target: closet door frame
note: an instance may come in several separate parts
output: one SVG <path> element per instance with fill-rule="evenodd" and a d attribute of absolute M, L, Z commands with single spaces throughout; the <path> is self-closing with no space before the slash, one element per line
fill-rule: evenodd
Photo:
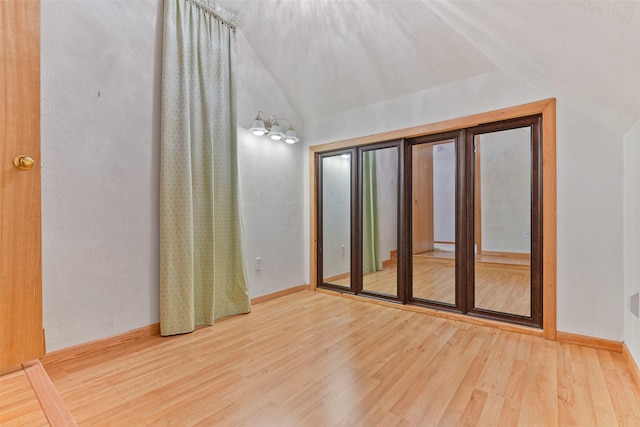
<path fill-rule="evenodd" d="M 469 189 L 465 195 L 464 205 L 465 209 L 467 237 L 464 241 L 466 258 L 466 295 L 467 306 L 465 311 L 469 315 L 539 328 L 543 328 L 543 298 L 542 275 L 543 246 L 542 185 L 542 172 L 541 115 L 536 115 L 504 121 L 485 124 L 467 129 L 464 145 L 465 156 L 468 160 L 464 165 L 465 187 Z M 475 257 L 474 252 L 476 220 L 477 184 L 476 163 L 476 137 L 488 133 L 527 128 L 531 128 L 531 165 L 530 174 L 531 180 L 530 229 L 530 316 L 524 316 L 501 312 L 475 307 Z"/>
<path fill-rule="evenodd" d="M 373 298 L 398 302 L 406 303 L 405 288 L 404 269 L 401 265 L 402 260 L 406 257 L 405 251 L 406 243 L 406 216 L 404 194 L 402 190 L 405 186 L 405 182 L 403 178 L 403 173 L 405 166 L 403 145 L 404 138 L 390 141 L 365 145 L 357 148 L 358 165 L 357 206 L 356 210 L 358 227 L 353 239 L 358 251 L 355 257 L 359 266 L 356 281 L 352 281 L 354 293 Z M 363 238 L 363 203 L 362 198 L 364 178 L 363 173 L 363 159 L 364 153 L 387 148 L 396 148 L 398 159 L 396 175 L 397 189 L 397 221 L 396 230 L 397 252 L 396 296 L 379 293 L 363 289 Z"/>
<path fill-rule="evenodd" d="M 414 145 L 431 144 L 445 140 L 453 140 L 455 144 L 456 157 L 455 210 L 455 305 L 413 297 L 413 234 L 412 230 L 413 218 L 413 185 L 412 167 L 406 168 L 405 204 L 404 208 L 407 214 L 408 251 L 405 262 L 406 274 L 405 279 L 407 298 L 406 303 L 435 309 L 449 311 L 464 314 L 466 309 L 466 293 L 463 286 L 466 275 L 464 261 L 466 256 L 465 249 L 468 245 L 459 243 L 464 241 L 467 231 L 462 208 L 462 199 L 466 191 L 464 160 L 465 152 L 464 148 L 465 134 L 465 129 L 433 134 L 408 139 L 405 145 L 405 156 L 407 165 L 412 165 L 412 154 Z"/>
<path fill-rule="evenodd" d="M 540 166 L 541 156 L 540 131 L 541 117 L 538 115 L 485 124 L 469 128 L 411 138 L 369 144 L 344 150 L 326 152 L 318 155 L 318 243 L 318 282 L 324 288 L 379 299 L 409 304 L 539 328 L 543 326 L 541 273 L 542 247 L 541 185 L 542 179 Z M 530 317 L 491 310 L 475 306 L 475 252 L 477 213 L 476 204 L 478 200 L 476 168 L 478 164 L 476 137 L 485 134 L 524 128 L 531 128 L 531 168 L 530 217 L 531 231 L 529 287 L 530 291 Z M 414 212 L 413 159 L 414 147 L 428 145 L 432 147 L 443 141 L 453 141 L 455 148 L 455 273 L 454 285 L 455 299 L 454 304 L 414 297 L 414 291 L 413 216 Z M 396 296 L 363 289 L 363 234 L 364 154 L 388 148 L 396 148 L 398 159 L 396 173 L 397 205 L 396 244 L 397 252 L 396 279 Z M 344 154 L 350 154 L 350 252 L 350 286 L 346 287 L 324 281 L 323 243 L 323 171 L 322 160 L 328 157 L 336 157 Z M 430 204 L 433 210 L 433 199 Z"/>
<path fill-rule="evenodd" d="M 357 178 L 358 162 L 357 149 L 354 147 L 346 149 L 341 149 L 320 153 L 311 160 L 315 163 L 315 185 L 317 197 L 315 198 L 316 208 L 315 212 L 317 220 L 314 226 L 317 238 L 315 248 L 316 256 L 316 264 L 313 266 L 316 274 L 315 281 L 316 284 L 330 290 L 334 290 L 343 293 L 353 293 L 354 285 L 354 274 L 357 261 L 353 255 L 354 243 L 353 239 L 355 227 L 358 227 L 358 216 L 354 209 L 357 199 Z M 350 154 L 350 196 L 349 200 L 350 206 L 350 271 L 350 286 L 347 287 L 326 282 L 324 282 L 323 261 L 323 232 L 322 228 L 323 222 L 323 200 L 322 195 L 323 175 L 322 160 L 327 157 L 339 156 L 345 154 Z"/>
<path fill-rule="evenodd" d="M 357 147 L 381 141 L 387 141 L 400 138 L 411 138 L 467 128 L 484 124 L 541 114 L 542 121 L 541 126 L 542 208 L 542 228 L 544 238 L 541 243 L 542 247 L 542 287 L 543 325 L 542 330 L 521 325 L 498 323 L 492 320 L 439 310 L 435 311 L 426 307 L 421 309 L 426 313 L 456 320 L 516 331 L 555 340 L 557 336 L 556 290 L 557 274 L 557 258 L 556 183 L 556 102 L 555 97 L 534 102 L 443 121 L 371 135 L 353 138 L 309 147 L 309 176 L 310 230 L 309 234 L 310 252 L 310 290 L 317 290 L 320 283 L 318 271 L 318 237 L 317 182 L 317 155 L 350 147 Z M 413 311 L 420 311 L 420 307 L 413 305 L 407 308 Z"/>

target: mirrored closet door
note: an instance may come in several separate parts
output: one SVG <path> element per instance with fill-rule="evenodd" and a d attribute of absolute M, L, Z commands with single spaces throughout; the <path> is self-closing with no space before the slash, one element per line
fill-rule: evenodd
<path fill-rule="evenodd" d="M 473 160 L 468 163 L 468 174 L 472 181 L 473 196 L 470 201 L 474 208 L 467 214 L 473 217 L 474 241 L 467 249 L 474 259 L 469 265 L 467 296 L 469 301 L 468 311 L 474 314 L 506 319 L 519 323 L 538 325 L 542 321 L 541 260 L 541 239 L 542 233 L 541 212 L 541 153 L 539 116 L 471 128 L 467 134 L 467 147 L 469 155 Z"/>
<path fill-rule="evenodd" d="M 460 268 L 461 247 L 457 242 L 458 229 L 456 209 L 456 195 L 459 190 L 458 185 L 463 182 L 458 180 L 460 154 L 463 143 L 463 134 L 458 132 L 416 138 L 409 141 L 409 148 L 411 160 L 410 212 L 411 222 L 411 240 L 409 301 L 420 304 L 462 311 L 464 295 L 459 289 L 457 282 L 461 280 L 461 275 L 455 272 Z"/>
<path fill-rule="evenodd" d="M 397 299 L 399 286 L 398 273 L 398 244 L 400 212 L 399 205 L 400 188 L 399 181 L 400 141 L 364 147 L 360 149 L 359 211 L 360 223 L 361 271 L 362 275 L 361 288 L 356 290 L 362 293 Z"/>
<path fill-rule="evenodd" d="M 411 138 L 370 144 L 317 155 L 317 282 L 319 287 L 382 299 L 542 328 L 542 223 L 541 116 L 537 115 Z"/>
<path fill-rule="evenodd" d="M 352 255 L 351 243 L 352 237 L 352 223 L 354 219 L 352 204 L 354 193 L 353 189 L 355 181 L 355 150 L 344 150 L 337 152 L 318 156 L 318 183 L 321 190 L 318 205 L 319 224 L 318 237 L 320 242 L 318 254 L 318 262 L 319 282 L 330 288 L 345 289 L 351 289 Z"/>

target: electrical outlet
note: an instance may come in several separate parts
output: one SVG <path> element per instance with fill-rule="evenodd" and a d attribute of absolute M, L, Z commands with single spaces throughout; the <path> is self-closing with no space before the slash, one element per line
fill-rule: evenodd
<path fill-rule="evenodd" d="M 530 237 L 530 231 L 528 230 L 524 230 L 522 235 L 524 239 L 529 239 Z"/>
<path fill-rule="evenodd" d="M 255 271 L 260 271 L 262 268 L 262 259 L 261 257 L 257 257 L 256 259 L 255 257 Z"/>
<path fill-rule="evenodd" d="M 341 247 L 341 255 L 344 256 L 345 256 L 345 247 L 343 244 Z"/>

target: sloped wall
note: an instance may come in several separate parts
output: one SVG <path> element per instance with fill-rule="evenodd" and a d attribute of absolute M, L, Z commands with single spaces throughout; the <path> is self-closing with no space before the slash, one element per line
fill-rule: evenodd
<path fill-rule="evenodd" d="M 54 350 L 117 334 L 159 322 L 159 114 L 162 37 L 162 0 L 124 1 L 43 1 L 41 21 L 42 114 L 43 268 L 44 320 L 48 351 Z M 254 297 L 304 283 L 302 264 L 301 148 L 258 138 L 239 128 L 239 156 L 245 231 L 245 245 L 250 293 Z M 258 109 L 276 112 L 300 125 L 299 120 L 242 35 L 238 31 L 238 119 L 241 126 L 249 127 Z M 254 272 L 252 258 L 263 257 L 263 271 Z"/>
<path fill-rule="evenodd" d="M 623 293 L 622 240 L 622 190 L 623 186 L 622 157 L 622 135 L 597 123 L 570 107 L 559 98 L 557 104 L 557 165 L 558 284 L 557 289 L 558 311 L 558 330 L 616 340 L 623 339 L 623 319 L 621 302 Z M 521 104 L 554 96 L 536 90 L 517 81 L 500 71 L 496 71 L 333 116 L 305 122 L 306 142 L 307 146 L 330 142 L 449 119 Z M 306 190 L 305 203 L 309 196 Z M 308 231 L 305 237 L 308 243 Z"/>

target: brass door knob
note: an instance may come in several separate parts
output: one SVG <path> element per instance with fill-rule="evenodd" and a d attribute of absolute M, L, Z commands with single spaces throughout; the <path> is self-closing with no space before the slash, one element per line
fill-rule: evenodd
<path fill-rule="evenodd" d="M 15 167 L 21 170 L 28 170 L 32 168 L 34 164 L 34 160 L 30 157 L 26 155 L 20 155 L 14 158 L 14 163 Z"/>

